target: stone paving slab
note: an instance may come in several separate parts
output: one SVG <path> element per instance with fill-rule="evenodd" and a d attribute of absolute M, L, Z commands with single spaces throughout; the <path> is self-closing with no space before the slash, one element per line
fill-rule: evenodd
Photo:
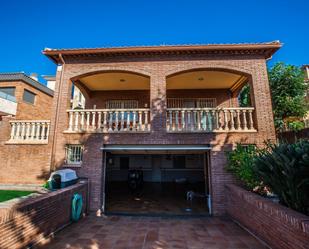
<path fill-rule="evenodd" d="M 267 248 L 256 239 L 228 218 L 207 217 L 203 218 L 188 218 L 140 217 L 114 216 L 102 217 L 89 216 L 84 219 L 60 231 L 50 243 L 42 247 L 45 249 L 175 249 L 263 249 Z"/>

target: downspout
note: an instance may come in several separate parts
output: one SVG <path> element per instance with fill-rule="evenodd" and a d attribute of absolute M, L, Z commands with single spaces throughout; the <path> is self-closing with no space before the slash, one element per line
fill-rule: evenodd
<path fill-rule="evenodd" d="M 56 148 L 56 144 L 57 138 L 56 133 L 58 128 L 59 112 L 60 106 L 61 106 L 59 102 L 61 101 L 60 94 L 61 96 L 60 91 L 62 90 L 63 78 L 65 62 L 63 58 L 61 53 L 60 52 L 59 57 L 61 61 L 61 71 L 60 80 L 57 89 L 58 95 L 56 105 L 55 122 L 53 134 L 53 142 L 51 152 L 51 161 L 50 170 L 51 172 L 55 170 L 55 157 L 54 153 Z M 59 66 L 59 64 L 57 67 L 57 71 Z"/>

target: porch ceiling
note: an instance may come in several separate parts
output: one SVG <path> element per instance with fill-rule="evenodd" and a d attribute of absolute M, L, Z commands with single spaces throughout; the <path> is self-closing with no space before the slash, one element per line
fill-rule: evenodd
<path fill-rule="evenodd" d="M 150 89 L 150 78 L 136 74 L 131 73 L 115 72 L 105 72 L 83 77 L 78 80 L 83 83 L 88 89 L 92 91 L 111 90 L 145 90 Z"/>
<path fill-rule="evenodd" d="M 216 71 L 208 71 L 205 70 L 201 71 L 196 71 L 183 73 L 172 76 L 167 79 L 167 89 L 225 89 L 236 88 L 247 80 L 247 78 L 241 75 L 228 72 Z"/>

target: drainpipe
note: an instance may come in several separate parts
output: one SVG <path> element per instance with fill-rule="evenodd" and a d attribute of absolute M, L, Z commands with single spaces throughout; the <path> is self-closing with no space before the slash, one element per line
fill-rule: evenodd
<path fill-rule="evenodd" d="M 57 89 L 58 95 L 56 105 L 55 122 L 53 136 L 53 142 L 51 152 L 51 161 L 50 170 L 51 172 L 55 170 L 55 165 L 54 167 L 55 159 L 54 153 L 56 148 L 56 143 L 57 139 L 56 132 L 58 128 L 59 115 L 59 111 L 60 107 L 61 106 L 59 102 L 61 102 L 60 94 L 61 88 L 62 90 L 63 78 L 65 62 L 62 56 L 62 54 L 59 54 L 59 57 L 61 61 L 61 64 L 56 67 L 58 71 L 58 67 L 61 65 L 61 71 L 60 80 Z"/>

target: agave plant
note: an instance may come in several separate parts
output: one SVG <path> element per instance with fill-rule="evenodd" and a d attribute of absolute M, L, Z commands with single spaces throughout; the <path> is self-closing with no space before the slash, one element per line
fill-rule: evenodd
<path fill-rule="evenodd" d="M 281 203 L 291 208 L 308 215 L 309 213 L 309 141 L 300 141 L 294 144 L 290 144 L 268 145 L 268 149 L 264 150 L 261 150 L 259 156 L 255 157 L 253 169 L 257 177 L 276 194 L 277 194 Z"/>

